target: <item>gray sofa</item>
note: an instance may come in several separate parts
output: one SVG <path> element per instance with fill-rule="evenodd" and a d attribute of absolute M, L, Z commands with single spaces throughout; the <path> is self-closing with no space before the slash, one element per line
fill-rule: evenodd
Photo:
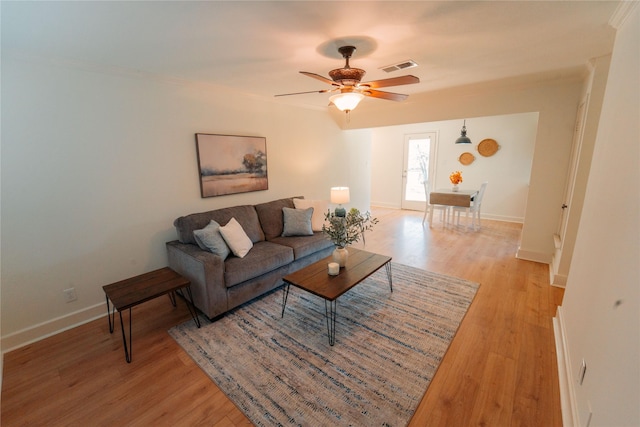
<path fill-rule="evenodd" d="M 226 208 L 179 217 L 173 222 L 179 239 L 166 243 L 169 267 L 190 280 L 194 305 L 211 320 L 240 305 L 281 285 L 284 276 L 331 254 L 334 248 L 332 242 L 321 232 L 315 232 L 311 235 L 282 237 L 284 226 L 283 208 L 294 208 L 293 198 L 286 198 L 256 205 L 245 205 Z M 253 247 L 242 259 L 232 254 L 225 259 L 198 246 L 193 232 L 204 228 L 213 220 L 223 226 L 232 218 L 236 219 L 253 243 Z"/>

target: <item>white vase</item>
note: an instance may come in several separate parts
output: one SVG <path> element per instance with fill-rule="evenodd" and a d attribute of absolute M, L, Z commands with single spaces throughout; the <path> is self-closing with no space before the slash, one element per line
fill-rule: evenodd
<path fill-rule="evenodd" d="M 458 189 L 458 184 L 453 184 L 452 191 L 454 192 L 458 192 L 459 188 Z"/>
<path fill-rule="evenodd" d="M 348 251 L 346 248 L 342 247 L 335 247 L 337 248 L 333 251 L 332 255 L 334 262 L 338 263 L 341 268 L 346 266 L 346 265 L 348 258 Z"/>

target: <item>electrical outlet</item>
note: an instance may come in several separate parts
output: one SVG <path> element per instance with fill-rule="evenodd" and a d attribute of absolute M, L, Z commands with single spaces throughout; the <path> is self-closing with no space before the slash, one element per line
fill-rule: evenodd
<path fill-rule="evenodd" d="M 77 300 L 77 296 L 76 293 L 75 288 L 70 288 L 63 290 L 64 300 L 68 303 Z"/>

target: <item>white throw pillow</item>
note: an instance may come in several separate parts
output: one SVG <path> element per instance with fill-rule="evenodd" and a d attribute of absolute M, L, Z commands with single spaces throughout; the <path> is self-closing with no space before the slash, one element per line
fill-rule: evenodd
<path fill-rule="evenodd" d="M 207 250 L 221 257 L 223 260 L 227 258 L 230 253 L 230 250 L 220 232 L 220 225 L 212 219 L 208 225 L 202 229 L 194 231 L 194 238 L 199 247 L 204 250 Z"/>
<path fill-rule="evenodd" d="M 322 227 L 325 221 L 325 216 L 329 209 L 329 202 L 325 200 L 316 200 L 298 199 L 294 198 L 293 201 L 296 209 L 306 209 L 310 207 L 314 208 L 311 220 L 312 231 L 322 231 Z"/>
<path fill-rule="evenodd" d="M 224 226 L 220 227 L 220 232 L 225 241 L 235 256 L 242 258 L 248 253 L 253 246 L 252 242 L 235 218 L 233 218 Z"/>

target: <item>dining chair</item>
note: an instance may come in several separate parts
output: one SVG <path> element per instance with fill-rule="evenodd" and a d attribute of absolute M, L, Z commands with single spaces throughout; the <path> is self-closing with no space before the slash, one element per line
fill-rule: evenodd
<path fill-rule="evenodd" d="M 430 192 L 428 189 L 428 183 L 425 181 L 424 185 L 426 200 L 425 204 L 425 208 L 422 223 L 424 224 L 428 214 L 429 214 L 429 210 L 436 210 L 440 211 L 440 216 L 443 226 L 447 224 L 449 220 L 450 206 L 442 205 L 436 205 L 430 204 Z"/>
<path fill-rule="evenodd" d="M 460 216 L 461 212 L 465 212 L 466 218 L 466 224 L 468 227 L 468 219 L 470 212 L 472 216 L 472 222 L 471 227 L 476 231 L 476 218 L 477 220 L 479 230 L 481 227 L 481 219 L 480 214 L 482 201 L 488 182 L 484 181 L 482 184 L 477 194 L 471 203 L 470 207 L 453 207 L 453 216 L 456 220 L 456 225 L 459 225 L 460 221 Z"/>

